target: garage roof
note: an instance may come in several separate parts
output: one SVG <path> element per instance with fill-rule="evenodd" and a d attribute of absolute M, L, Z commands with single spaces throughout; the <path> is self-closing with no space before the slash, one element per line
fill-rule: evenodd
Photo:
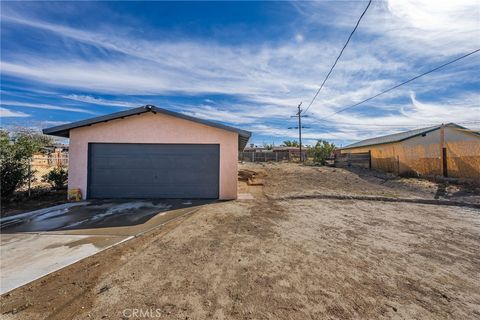
<path fill-rule="evenodd" d="M 148 112 L 159 113 L 175 117 L 213 127 L 238 133 L 238 144 L 239 150 L 243 150 L 245 147 L 251 135 L 251 132 L 243 130 L 211 121 L 193 117 L 180 113 L 167 110 L 151 105 L 144 106 L 110 114 L 88 119 L 53 127 L 49 128 L 43 129 L 43 133 L 45 134 L 69 138 L 68 137 L 71 129 L 82 127 L 117 119 Z"/>
<path fill-rule="evenodd" d="M 339 149 L 349 149 L 369 146 L 399 142 L 418 136 L 440 129 L 441 125 L 437 125 L 435 126 L 418 129 L 408 131 L 395 134 L 388 135 L 364 140 L 354 143 Z M 464 130 L 467 128 L 458 125 L 454 123 L 449 123 L 444 126 L 452 127 Z"/>

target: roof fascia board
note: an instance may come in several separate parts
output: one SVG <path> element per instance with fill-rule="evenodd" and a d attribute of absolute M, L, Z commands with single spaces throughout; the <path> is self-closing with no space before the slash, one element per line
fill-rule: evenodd
<path fill-rule="evenodd" d="M 244 137 L 250 138 L 251 132 L 207 120 L 200 119 L 179 113 L 160 108 L 151 105 L 148 105 L 141 107 L 97 117 L 79 121 L 44 129 L 42 130 L 44 134 L 58 135 L 64 137 L 69 137 L 69 130 L 81 127 L 88 126 L 99 123 L 109 121 L 126 117 L 147 112 L 160 113 L 174 117 L 186 120 L 229 131 L 235 132 Z"/>

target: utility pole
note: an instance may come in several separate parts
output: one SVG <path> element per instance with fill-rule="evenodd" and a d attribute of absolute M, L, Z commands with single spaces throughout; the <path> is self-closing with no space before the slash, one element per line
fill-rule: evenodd
<path fill-rule="evenodd" d="M 296 127 L 289 127 L 289 129 L 298 129 L 299 133 L 299 144 L 300 158 L 300 162 L 303 162 L 302 145 L 302 128 L 307 128 L 309 127 L 302 126 L 302 122 L 301 121 L 302 117 L 309 117 L 305 115 L 302 115 L 302 111 L 303 111 L 301 108 L 302 102 L 297 106 L 298 110 L 296 114 L 296 115 L 290 117 L 294 117 L 298 118 L 298 126 Z"/>
<path fill-rule="evenodd" d="M 445 126 L 442 122 L 442 124 L 440 128 L 440 152 L 441 158 L 440 156 L 441 162 L 441 174 L 445 177 L 449 176 L 448 175 L 448 170 L 447 151 L 445 141 Z"/>

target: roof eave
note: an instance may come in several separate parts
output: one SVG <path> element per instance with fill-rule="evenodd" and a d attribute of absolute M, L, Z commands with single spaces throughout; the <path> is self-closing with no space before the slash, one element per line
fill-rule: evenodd
<path fill-rule="evenodd" d="M 421 135 L 426 134 L 439 129 L 441 127 L 439 126 L 436 127 L 426 131 L 421 132 L 417 134 L 404 138 L 392 141 L 385 142 L 381 143 L 376 143 L 358 146 L 348 146 L 341 148 L 340 149 L 340 150 L 349 149 L 361 148 L 375 146 L 379 145 L 383 145 L 401 142 Z M 445 126 L 455 126 L 460 127 L 454 123 L 450 123 Z"/>
<path fill-rule="evenodd" d="M 69 138 L 70 130 L 77 128 L 88 126 L 117 119 L 123 119 L 123 118 L 148 112 L 159 113 L 186 120 L 221 129 L 238 133 L 239 136 L 238 145 L 239 150 L 243 150 L 251 136 L 251 132 L 207 120 L 195 118 L 184 114 L 171 111 L 150 105 L 140 107 L 94 118 L 83 120 L 41 130 L 44 134 L 62 137 Z"/>
<path fill-rule="evenodd" d="M 126 117 L 148 112 L 151 110 L 144 107 L 139 107 L 128 110 L 114 113 L 89 119 L 82 120 L 66 124 L 48 128 L 42 130 L 43 134 L 65 137 L 69 138 L 69 131 L 72 129 L 88 126 L 117 119 L 121 119 Z"/>

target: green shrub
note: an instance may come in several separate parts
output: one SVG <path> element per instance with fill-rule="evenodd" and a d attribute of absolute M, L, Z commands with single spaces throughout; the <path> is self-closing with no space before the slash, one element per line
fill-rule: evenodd
<path fill-rule="evenodd" d="M 326 160 L 330 157 L 335 149 L 336 148 L 334 144 L 324 140 L 318 140 L 316 144 L 307 151 L 310 157 L 312 157 L 315 163 L 320 163 L 318 164 L 324 165 L 326 164 Z"/>
<path fill-rule="evenodd" d="M 15 190 L 26 184 L 32 177 L 34 172 L 29 172 L 29 161 L 35 152 L 39 150 L 40 146 L 39 141 L 32 137 L 32 135 L 26 132 L 21 132 L 12 138 L 8 131 L 0 130 L 0 187 L 2 200 L 8 201 L 9 197 L 15 192 Z"/>
<path fill-rule="evenodd" d="M 287 147 L 299 147 L 299 142 L 294 140 L 285 140 L 287 141 L 283 141 L 283 145 Z"/>
<path fill-rule="evenodd" d="M 48 173 L 42 176 L 42 180 L 49 183 L 56 190 L 58 190 L 66 188 L 66 186 L 68 179 L 68 171 L 63 168 L 54 168 Z"/>

